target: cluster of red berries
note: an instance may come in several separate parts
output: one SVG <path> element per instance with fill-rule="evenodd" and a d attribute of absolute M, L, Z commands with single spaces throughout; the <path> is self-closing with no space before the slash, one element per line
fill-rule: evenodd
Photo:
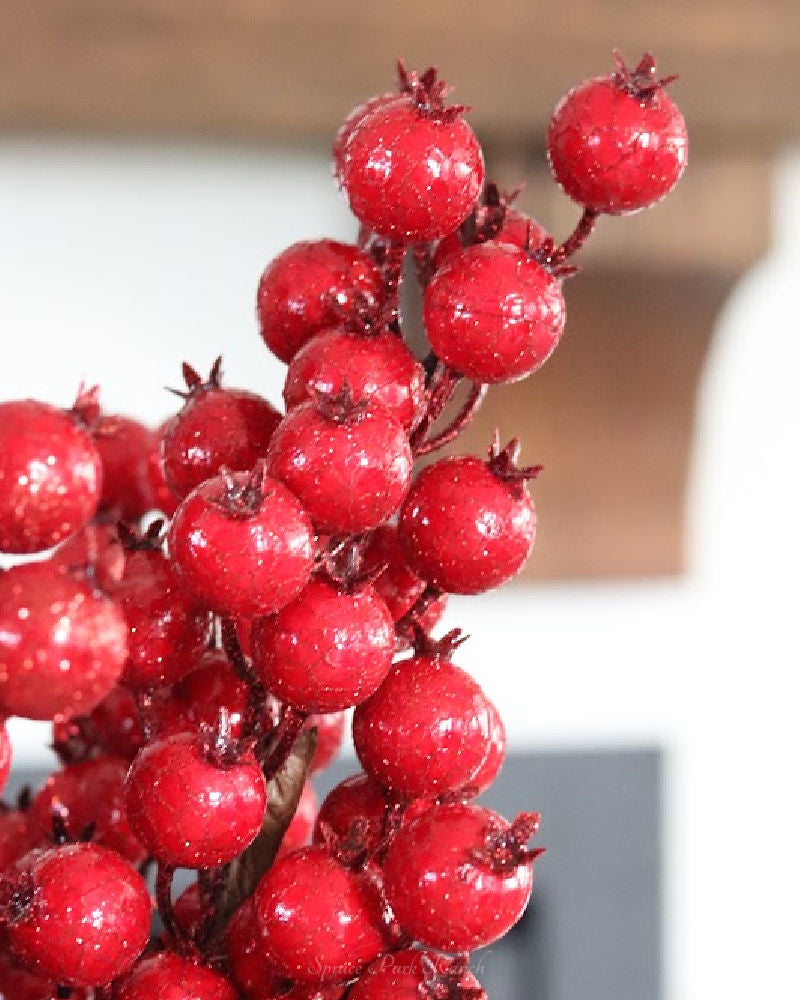
<path fill-rule="evenodd" d="M 518 465 L 519 443 L 493 444 L 487 461 L 471 456 L 438 459 L 414 476 L 415 460 L 451 442 L 480 406 L 488 384 L 514 381 L 540 368 L 559 342 L 565 319 L 562 279 L 599 213 L 626 213 L 653 203 L 673 187 L 687 159 L 686 129 L 650 59 L 578 86 L 557 105 L 548 138 L 554 176 L 585 211 L 574 234 L 560 245 L 485 179 L 481 146 L 434 71 L 400 74 L 398 88 L 355 109 L 335 138 L 336 175 L 362 228 L 358 246 L 323 240 L 292 245 L 267 268 L 258 288 L 257 311 L 263 341 L 287 366 L 284 415 L 256 394 L 223 386 L 218 360 L 205 380 L 186 364 L 182 408 L 158 431 L 100 409 L 96 390 L 84 391 L 69 412 L 32 400 L 0 403 L 0 553 L 31 556 L 0 574 L 0 714 L 53 721 L 53 745 L 64 765 L 41 788 L 0 811 L 0 999 L 168 1000 L 479 1000 L 486 997 L 468 967 L 468 954 L 505 934 L 519 919 L 530 897 L 538 814 L 525 812 L 511 822 L 473 801 L 493 782 L 503 762 L 506 735 L 497 708 L 452 656 L 463 640 L 457 630 L 433 639 L 448 594 L 478 594 L 512 579 L 532 552 L 537 522 L 526 484 L 539 470 Z M 430 352 L 420 360 L 404 342 L 399 293 L 408 250 L 417 266 Z M 318 809 L 307 777 L 334 757 L 353 707 L 352 736 L 363 771 L 335 787 Z M 176 901 L 171 896 L 175 868 L 194 869 L 197 879 Z M 5 727 L 0 723 L 0 783 L 7 778 L 10 754 Z M 153 905 L 145 877 L 152 864 L 161 927 L 152 933 Z"/>

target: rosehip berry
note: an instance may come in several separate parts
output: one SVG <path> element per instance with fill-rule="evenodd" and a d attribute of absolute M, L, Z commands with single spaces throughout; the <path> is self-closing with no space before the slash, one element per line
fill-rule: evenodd
<path fill-rule="evenodd" d="M 423 951 L 409 949 L 385 955 L 378 959 L 362 974 L 349 995 L 349 1000 L 486 1000 L 486 995 L 469 969 L 465 959 L 445 956 Z"/>
<path fill-rule="evenodd" d="M 314 562 L 313 527 L 297 499 L 282 483 L 263 475 L 263 468 L 257 467 L 255 474 L 235 473 L 214 478 L 200 485 L 183 501 L 171 524 L 168 537 L 169 552 L 185 584 L 197 599 L 218 613 L 235 616 L 256 616 L 272 613 L 285 605 L 299 593 L 308 581 Z"/>
<path fill-rule="evenodd" d="M 390 939 L 384 906 L 379 891 L 366 874 L 346 869 L 322 847 L 308 847 L 288 855 L 276 863 L 259 882 L 254 895 L 256 915 L 268 952 L 281 972 L 300 983 L 315 985 L 336 985 L 352 977 L 390 947 Z"/>
<path fill-rule="evenodd" d="M 306 723 L 306 728 L 317 728 L 317 746 L 309 768 L 309 774 L 314 774 L 326 769 L 339 752 L 343 741 L 347 718 L 346 712 L 311 714 Z"/>
<path fill-rule="evenodd" d="M 330 791 L 321 805 L 314 828 L 313 839 L 314 844 L 324 844 L 326 840 L 324 830 L 325 826 L 340 840 L 346 839 L 356 821 L 363 823 L 363 833 L 366 850 L 371 853 L 376 850 L 384 835 L 384 822 L 387 810 L 387 800 L 381 787 L 366 774 L 362 772 L 344 780 Z"/>
<path fill-rule="evenodd" d="M 359 703 L 373 694 L 391 667 L 395 644 L 393 621 L 385 604 L 372 587 L 367 585 L 349 593 L 322 579 L 313 579 L 296 599 L 276 614 L 256 621 L 253 630 L 253 665 L 267 689 L 279 699 L 302 711 L 335 712 Z"/>
<path fill-rule="evenodd" d="M 93 844 L 75 844 L 32 853 L 20 862 L 14 884 L 15 910 L 8 923 L 8 935 L 12 950 L 20 962 L 33 973 L 66 985 L 81 987 L 106 985 L 129 970 L 144 949 L 150 933 L 151 902 L 145 881 L 130 864 L 113 851 Z"/>
<path fill-rule="evenodd" d="M 259 832 L 265 814 L 267 795 L 264 777 L 251 751 L 237 753 L 228 740 L 207 738 L 190 733 L 180 733 L 156 741 L 146 746 L 133 762 L 125 784 L 125 802 L 130 824 L 150 853 L 165 863 L 188 868 L 206 868 L 227 863 L 247 848 Z"/>
<path fill-rule="evenodd" d="M 0 876 L 9 869 L 21 858 L 41 842 L 27 812 L 20 809 L 10 809 L 4 812 L 0 811 Z"/>
<path fill-rule="evenodd" d="M 491 700 L 487 698 L 490 721 L 489 751 L 484 762 L 469 783 L 469 790 L 473 797 L 483 794 L 495 781 L 504 763 L 506 751 L 506 732 L 503 720 L 497 708 Z"/>
<path fill-rule="evenodd" d="M 0 552 L 19 554 L 38 552 L 52 547 L 84 526 L 95 513 L 100 497 L 102 473 L 101 459 L 89 434 L 76 415 L 34 400 L 0 402 Z"/>
<path fill-rule="evenodd" d="M 11 769 L 12 749 L 6 726 L 0 722 L 0 793 L 4 789 Z"/>
<path fill-rule="evenodd" d="M 94 751 L 99 751 L 128 761 L 132 760 L 144 743 L 144 738 L 138 708 L 130 690 L 117 685 L 87 716 L 78 716 L 70 720 L 55 723 L 53 729 L 53 743 L 62 757 L 84 757 Z"/>
<path fill-rule="evenodd" d="M 165 425 L 161 442 L 162 460 L 165 482 L 175 496 L 182 499 L 196 486 L 218 474 L 223 467 L 236 471 L 249 471 L 266 453 L 270 438 L 281 419 L 280 413 L 268 402 L 252 392 L 221 387 L 221 358 L 217 358 L 205 383 L 191 366 L 184 364 L 183 371 L 188 390 L 182 410 Z"/>
<path fill-rule="evenodd" d="M 346 386 L 338 397 L 319 396 L 318 400 L 300 405 L 286 416 L 273 437 L 268 456 L 269 473 L 281 481 L 299 498 L 318 531 L 331 534 L 356 534 L 376 527 L 397 510 L 410 485 L 413 463 L 409 441 L 401 425 L 376 403 L 354 402 Z"/>
<path fill-rule="evenodd" d="M 139 961 L 129 976 L 116 987 L 115 1000 L 238 1000 L 238 994 L 229 980 L 211 969 L 169 951 L 165 951 Z"/>
<path fill-rule="evenodd" d="M 70 765 L 50 776 L 32 801 L 29 820 L 39 829 L 43 842 L 52 834 L 54 814 L 62 820 L 67 833 L 74 839 L 79 839 L 91 824 L 93 828 L 92 841 L 119 853 L 134 865 L 141 863 L 147 854 L 131 829 L 127 819 L 124 800 L 124 785 L 128 767 L 125 761 L 109 757 L 101 757 Z"/>
<path fill-rule="evenodd" d="M 353 736 L 356 752 L 364 770 L 384 787 L 404 798 L 437 797 L 469 785 L 488 755 L 490 735 L 490 712 L 487 699 L 477 682 L 442 654 L 436 655 L 419 655 L 395 665 L 376 693 L 356 709 L 353 721 Z"/>
<path fill-rule="evenodd" d="M 150 455 L 156 446 L 156 435 L 151 429 L 134 419 L 119 415 L 104 415 L 92 424 L 92 437 L 102 462 L 102 491 L 98 512 L 112 520 L 137 521 L 156 506 L 151 484 L 149 468 Z"/>
<path fill-rule="evenodd" d="M 535 508 L 525 486 L 525 480 L 537 475 L 540 467 L 518 468 L 519 442 L 515 439 L 502 451 L 496 443 L 490 448 L 488 464 L 473 456 L 459 456 L 440 460 L 422 471 L 413 485 L 401 511 L 398 532 L 406 557 L 413 569 L 430 583 L 450 593 L 476 594 L 500 585 L 518 573 L 532 551 L 536 532 Z"/>
<path fill-rule="evenodd" d="M 159 550 L 145 548 L 128 553 L 123 577 L 112 593 L 123 610 L 129 628 L 128 643 L 128 656 L 122 678 L 123 683 L 134 689 L 155 687 L 176 682 L 194 668 L 207 646 L 211 625 L 210 614 L 199 609 L 173 566 Z"/>
<path fill-rule="evenodd" d="M 198 732 L 203 725 L 213 727 L 219 718 L 221 708 L 226 711 L 232 738 L 240 738 L 248 701 L 248 685 L 236 676 L 224 652 L 217 650 L 205 652 L 199 662 L 199 666 L 174 685 L 168 698 L 163 700 L 170 706 L 170 720 L 169 731 Z M 159 725 L 159 732 L 167 732 Z M 156 716 L 160 719 L 157 707 Z"/>
<path fill-rule="evenodd" d="M 257 310 L 261 335 L 270 350 L 282 361 L 289 362 L 301 347 L 317 333 L 338 323 L 343 313 L 353 308 L 357 302 L 376 308 L 384 296 L 380 271 L 366 252 L 355 246 L 324 239 L 296 243 L 279 254 L 264 271 L 258 287 Z"/>
<path fill-rule="evenodd" d="M 363 225 L 380 234 L 404 243 L 420 243 L 440 238 L 456 229 L 473 208 L 483 185 L 484 167 L 481 148 L 470 126 L 462 119 L 460 107 L 444 108 L 442 85 L 426 74 L 414 86 L 410 96 L 380 105 L 364 116 L 350 135 L 339 161 L 339 180 L 353 212 Z"/>
<path fill-rule="evenodd" d="M 424 322 L 431 346 L 442 361 L 468 378 L 484 383 L 513 382 L 525 377 L 544 364 L 556 347 L 564 327 L 566 313 L 560 280 L 552 275 L 528 252 L 506 244 L 493 241 L 465 249 L 434 275 L 425 293 Z"/>
<path fill-rule="evenodd" d="M 509 208 L 505 210 L 504 220 L 496 235 L 488 239 L 475 241 L 481 243 L 500 243 L 514 246 L 521 250 L 537 250 L 550 235 L 547 230 L 531 217 L 513 208 Z M 438 244 L 433 259 L 434 270 L 440 270 L 455 260 L 458 255 L 472 243 L 463 243 L 458 231 L 443 238 Z"/>
<path fill-rule="evenodd" d="M 92 589 L 84 580 L 56 571 L 45 562 L 14 567 L 0 576 L 0 705 L 6 713 L 33 719 L 50 720 L 88 712 L 113 688 L 121 672 L 126 656 L 127 627 L 122 613 L 112 601 Z"/>
<path fill-rule="evenodd" d="M 312 398 L 315 390 L 334 396 L 347 384 L 357 399 L 374 399 L 408 431 L 413 427 L 424 401 L 425 387 L 425 371 L 399 336 L 390 332 L 354 333 L 344 329 L 331 329 L 318 334 L 293 358 L 288 370 L 283 394 L 287 411 Z"/>
<path fill-rule="evenodd" d="M 636 68 L 631 71 L 615 52 L 616 73 L 583 81 L 566 94 L 556 107 L 548 129 L 547 152 L 553 174 L 566 193 L 579 204 L 597 213 L 620 215 L 634 212 L 658 202 L 673 189 L 684 170 L 688 159 L 688 136 L 683 116 L 663 87 L 673 78 L 658 80 L 655 58 L 647 52 Z"/>
<path fill-rule="evenodd" d="M 429 810 L 399 831 L 387 852 L 383 866 L 387 898 L 402 929 L 423 945 L 449 952 L 465 952 L 488 945 L 502 936 L 518 921 L 526 906 L 532 890 L 532 860 L 539 852 L 527 848 L 526 844 L 538 827 L 538 814 L 524 814 L 512 824 L 486 808 L 469 804 L 453 803 Z"/>

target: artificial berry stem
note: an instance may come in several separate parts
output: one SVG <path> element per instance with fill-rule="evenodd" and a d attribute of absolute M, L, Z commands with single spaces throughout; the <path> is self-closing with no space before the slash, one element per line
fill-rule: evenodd
<path fill-rule="evenodd" d="M 386 301 L 385 308 L 385 313 L 387 317 L 387 325 L 396 332 L 400 333 L 400 294 L 402 282 L 405 253 L 405 247 L 401 244 L 392 243 L 387 248 L 383 266 L 383 277 Z"/>
<path fill-rule="evenodd" d="M 597 210 L 587 207 L 583 211 L 581 216 L 573 231 L 569 236 L 556 250 L 551 260 L 555 264 L 561 264 L 574 254 L 581 249 L 594 230 L 600 214 Z"/>
<path fill-rule="evenodd" d="M 418 444 L 414 449 L 415 457 L 421 457 L 439 449 L 452 442 L 470 423 L 482 405 L 488 390 L 488 384 L 475 382 L 472 387 L 462 407 L 448 426 L 433 437 Z"/>
<path fill-rule="evenodd" d="M 273 742 L 262 764 L 262 771 L 266 781 L 270 781 L 279 772 L 286 762 L 298 737 L 306 722 L 308 714 L 287 705 L 283 707 L 279 722 L 275 732 Z"/>
<path fill-rule="evenodd" d="M 234 619 L 222 617 L 220 621 L 220 632 L 223 649 L 235 673 L 248 686 L 248 693 L 246 714 L 242 729 L 242 737 L 256 736 L 262 723 L 267 699 L 267 692 L 247 657 L 243 654 Z"/>
<path fill-rule="evenodd" d="M 172 900 L 172 884 L 176 866 L 160 861 L 157 866 L 156 883 L 156 902 L 159 914 L 166 931 L 172 938 L 178 940 L 181 931 L 174 916 Z"/>
<path fill-rule="evenodd" d="M 424 440 L 429 430 L 444 410 L 451 398 L 457 386 L 459 379 L 458 374 L 440 362 L 436 366 L 429 380 L 427 389 L 428 399 L 426 410 L 410 438 L 411 445 L 414 452 Z"/>

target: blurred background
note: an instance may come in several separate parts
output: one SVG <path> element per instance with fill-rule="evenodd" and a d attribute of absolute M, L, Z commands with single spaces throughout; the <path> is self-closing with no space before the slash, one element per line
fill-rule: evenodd
<path fill-rule="evenodd" d="M 523 384 L 495 389 L 459 450 L 484 451 L 494 428 L 522 436 L 525 460 L 546 466 L 534 489 L 541 525 L 536 552 L 522 580 L 482 599 L 453 601 L 447 623 L 466 625 L 473 637 L 459 654 L 506 715 L 514 752 L 495 799 L 507 811 L 532 805 L 545 811 L 539 894 L 530 918 L 507 947 L 484 956 L 481 972 L 493 1000 L 638 1000 L 788 994 L 796 880 L 795 805 L 798 521 L 798 276 L 800 260 L 800 7 L 793 0 L 623 3 L 580 0 L 560 6 L 522 0 L 303 4 L 266 0 L 197 1 L 0 0 L 0 399 L 32 395 L 67 405 L 80 379 L 101 382 L 105 406 L 156 423 L 175 409 L 163 385 L 178 385 L 182 359 L 203 370 L 222 352 L 228 384 L 249 387 L 279 402 L 283 372 L 256 335 L 253 294 L 262 268 L 280 249 L 300 238 L 355 236 L 355 226 L 332 179 L 328 153 L 333 134 L 350 107 L 392 85 L 396 57 L 417 68 L 437 63 L 484 142 L 489 177 L 508 189 L 525 182 L 518 205 L 563 239 L 578 213 L 549 178 L 544 152 L 546 119 L 561 94 L 581 78 L 610 71 L 612 46 L 634 62 L 646 48 L 655 52 L 689 124 L 692 146 L 688 172 L 666 203 L 630 219 L 603 219 L 567 287 L 568 333 L 548 366 Z M 47 767 L 46 730 L 15 723 L 15 752 L 23 767 Z"/>

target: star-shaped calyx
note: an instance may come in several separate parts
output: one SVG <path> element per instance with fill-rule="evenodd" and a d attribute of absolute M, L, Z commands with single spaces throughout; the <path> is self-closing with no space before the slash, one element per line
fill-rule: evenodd
<path fill-rule="evenodd" d="M 634 69 L 629 69 L 618 49 L 614 49 L 613 53 L 616 69 L 613 78 L 616 85 L 637 99 L 643 101 L 651 101 L 658 92 L 678 78 L 677 73 L 660 79 L 657 74 L 657 63 L 653 54 L 646 51 Z"/>
<path fill-rule="evenodd" d="M 196 370 L 185 361 L 182 365 L 182 373 L 187 390 L 179 390 L 168 387 L 168 391 L 182 399 L 187 400 L 209 389 L 220 389 L 222 384 L 222 355 L 215 359 L 210 370 L 208 378 L 204 380 Z"/>
<path fill-rule="evenodd" d="M 521 490 L 527 481 L 534 479 L 544 470 L 541 464 L 529 466 L 520 466 L 519 461 L 521 446 L 519 438 L 512 438 L 504 448 L 500 448 L 499 437 L 499 432 L 495 431 L 494 440 L 489 449 L 487 464 L 490 470 L 496 477 L 509 484 Z"/>
<path fill-rule="evenodd" d="M 458 956 L 451 958 L 440 956 L 435 957 L 424 954 L 420 959 L 424 980 L 420 983 L 419 992 L 421 1000 L 485 1000 L 485 993 L 481 988 L 462 986 L 463 981 L 469 970 L 468 956 Z"/>

